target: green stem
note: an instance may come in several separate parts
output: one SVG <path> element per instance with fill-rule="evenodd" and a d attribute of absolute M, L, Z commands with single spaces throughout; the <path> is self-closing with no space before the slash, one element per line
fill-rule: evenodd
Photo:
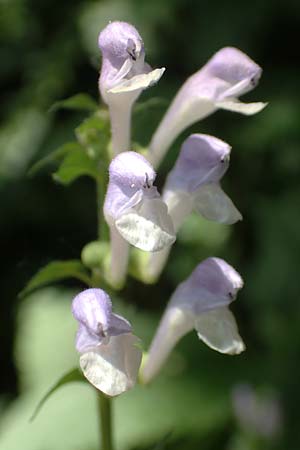
<path fill-rule="evenodd" d="M 97 189 L 97 225 L 98 229 L 97 230 L 97 234 L 98 240 L 106 241 L 108 238 L 108 232 L 107 225 L 104 218 L 103 209 L 105 193 L 106 185 L 107 185 L 106 180 L 107 182 L 106 177 L 103 172 L 102 172 L 99 178 L 96 183 Z"/>
<path fill-rule="evenodd" d="M 108 397 L 101 393 L 100 393 L 98 397 L 99 413 L 100 420 L 101 446 L 101 450 L 114 450 L 112 439 L 112 400 Z"/>
<path fill-rule="evenodd" d="M 98 406 L 100 425 L 100 432 L 101 450 L 113 450 L 112 433 L 112 408 L 111 399 L 103 394 L 98 392 Z M 108 230 L 107 225 L 104 218 L 103 209 L 106 185 L 107 185 L 107 177 L 106 173 L 102 170 L 99 177 L 97 181 L 97 237 L 99 241 L 106 241 L 108 238 Z M 101 283 L 103 285 L 103 279 Z"/>

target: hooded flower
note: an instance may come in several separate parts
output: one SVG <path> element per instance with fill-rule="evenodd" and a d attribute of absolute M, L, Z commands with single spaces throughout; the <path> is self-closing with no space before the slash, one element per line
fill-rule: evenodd
<path fill-rule="evenodd" d="M 246 55 L 236 48 L 226 47 L 217 52 L 206 64 L 203 68 L 187 79 L 175 97 L 154 135 L 150 144 L 149 159 L 156 167 L 171 144 L 184 129 L 209 115 L 219 108 L 251 115 L 261 111 L 267 103 L 240 103 L 238 97 L 253 89 L 257 84 L 263 70 Z"/>
<path fill-rule="evenodd" d="M 157 82 L 164 72 L 165 68 L 157 69 L 152 71 L 150 66 L 144 62 L 145 56 L 144 45 L 142 39 L 136 29 L 131 25 L 125 22 L 116 21 L 109 23 L 99 36 L 98 43 L 102 53 L 102 66 L 99 81 L 99 87 L 101 95 L 105 103 L 109 106 L 112 128 L 112 144 L 114 154 L 124 151 L 129 150 L 130 144 L 130 131 L 131 109 L 133 104 L 143 90 Z"/>
<path fill-rule="evenodd" d="M 218 258 L 208 258 L 197 266 L 189 278 L 178 286 L 171 298 L 164 313 L 151 345 L 148 356 L 142 369 L 142 379 L 146 384 L 156 375 L 181 337 L 195 329 L 200 339 L 213 349 L 225 354 L 238 354 L 246 348 L 238 332 L 236 321 L 227 306 L 236 298 L 238 290 L 242 288 L 243 282 L 239 274 L 223 260 Z"/>
<path fill-rule="evenodd" d="M 116 228 L 123 238 L 131 244 L 142 250 L 153 252 L 161 249 L 169 245 L 175 241 L 175 235 L 173 225 L 166 206 L 160 198 L 158 191 L 153 185 L 156 175 L 152 167 L 146 159 L 140 154 L 133 152 L 123 152 L 116 157 L 111 163 L 109 169 L 109 182 L 104 207 L 104 211 L 105 217 L 109 225 Z"/>
<path fill-rule="evenodd" d="M 243 218 L 228 196 L 222 190 L 220 184 L 220 180 L 227 170 L 229 166 L 229 162 L 231 147 L 226 143 L 212 136 L 201 134 L 192 134 L 183 144 L 180 153 L 175 165 L 169 174 L 163 192 L 163 199 L 167 205 L 169 213 L 172 219 L 176 232 L 178 231 L 187 216 L 194 210 L 200 214 L 206 219 L 226 224 L 232 224 Z M 171 248 L 165 248 L 165 249 L 150 256 L 148 260 L 147 278 L 155 280 L 163 268 Z"/>
<path fill-rule="evenodd" d="M 141 361 L 141 352 L 137 346 L 139 341 L 137 337 L 132 334 L 132 329 L 130 323 L 122 317 L 112 313 L 112 307 L 110 298 L 102 289 L 87 289 L 79 294 L 73 299 L 72 306 L 72 311 L 74 318 L 78 321 L 79 325 L 76 338 L 76 348 L 80 354 L 80 365 L 84 375 L 92 385 L 107 395 L 112 396 L 118 395 L 132 388 L 136 382 L 137 375 Z"/>
<path fill-rule="evenodd" d="M 203 215 L 206 219 L 216 221 L 220 223 L 231 224 L 241 219 L 241 215 L 221 188 L 219 182 L 229 167 L 229 163 L 231 147 L 226 143 L 212 136 L 201 134 L 192 134 L 183 144 L 179 156 L 174 167 L 169 174 L 164 188 L 163 197 L 167 204 L 176 229 L 180 227 L 187 214 L 188 206 Z"/>
<path fill-rule="evenodd" d="M 111 256 L 110 271 L 108 276 L 109 282 L 117 288 L 122 286 L 125 279 L 128 264 L 129 248 L 128 243 L 142 250 L 154 252 L 172 244 L 176 240 L 173 224 L 167 210 L 167 206 L 163 203 L 157 190 L 153 185 L 156 175 L 150 163 L 140 154 L 133 152 L 123 152 L 113 159 L 109 168 L 109 182 L 104 205 L 104 212 L 105 218 L 110 228 Z"/>

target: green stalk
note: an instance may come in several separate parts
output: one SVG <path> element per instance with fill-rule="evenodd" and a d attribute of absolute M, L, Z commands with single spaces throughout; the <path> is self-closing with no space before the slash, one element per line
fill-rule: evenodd
<path fill-rule="evenodd" d="M 96 182 L 97 194 L 97 232 L 98 240 L 101 241 L 107 241 L 108 239 L 108 228 L 104 218 L 103 209 L 105 195 L 105 191 L 107 184 L 107 177 L 103 170 Z"/>
<path fill-rule="evenodd" d="M 112 400 L 108 397 L 101 393 L 98 396 L 98 403 L 100 422 L 101 446 L 101 450 L 113 450 L 114 448 L 112 440 Z"/>
<path fill-rule="evenodd" d="M 98 398 L 97 400 L 98 404 L 98 412 L 100 424 L 100 434 L 101 450 L 113 450 L 112 427 L 112 400 L 108 397 L 98 391 L 97 390 Z M 103 209 L 106 185 L 107 185 L 107 177 L 106 173 L 102 170 L 98 179 L 96 183 L 97 189 L 97 236 L 99 241 L 106 241 L 108 238 L 108 230 L 107 225 L 104 218 Z M 103 280 L 101 280 L 101 284 L 103 284 Z"/>

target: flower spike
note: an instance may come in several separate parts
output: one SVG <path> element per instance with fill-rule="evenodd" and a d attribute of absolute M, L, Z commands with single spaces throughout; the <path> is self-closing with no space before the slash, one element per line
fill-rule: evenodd
<path fill-rule="evenodd" d="M 208 116 L 219 108 L 251 115 L 261 111 L 267 103 L 240 103 L 238 97 L 253 89 L 257 84 L 262 72 L 261 68 L 245 54 L 235 48 L 227 47 L 220 50 L 206 63 L 204 67 L 190 77 L 186 81 L 178 92 L 153 136 L 150 144 L 149 159 L 156 168 L 160 162 L 170 145 L 183 130 L 194 123 Z"/>
<path fill-rule="evenodd" d="M 220 184 L 220 180 L 228 169 L 230 156 L 231 147 L 226 143 L 219 139 L 208 135 L 200 134 L 193 134 L 184 141 L 179 155 L 174 167 L 169 174 L 163 192 L 163 199 L 168 206 L 168 210 L 177 233 L 186 218 L 194 209 L 206 219 L 226 224 L 232 224 L 243 218 L 227 195 L 222 190 Z M 152 255 L 148 259 L 148 263 L 145 269 L 146 278 L 150 280 L 155 280 L 161 272 L 168 257 L 170 251 L 170 247 Z"/>
<path fill-rule="evenodd" d="M 114 21 L 108 24 L 104 30 L 100 33 L 98 40 L 99 47 L 102 53 L 102 66 L 99 81 L 99 90 L 104 101 L 109 107 L 111 119 L 112 135 L 112 146 L 114 155 L 124 151 L 128 151 L 130 146 L 130 132 L 131 112 L 132 106 L 142 91 L 156 83 L 160 78 L 165 70 L 164 68 L 158 69 L 152 71 L 150 66 L 144 62 L 145 56 L 144 45 L 141 37 L 135 28 L 131 25 L 125 22 Z"/>
<path fill-rule="evenodd" d="M 200 339 L 213 349 L 226 354 L 239 354 L 246 348 L 239 334 L 235 319 L 227 306 L 236 298 L 238 290 L 243 287 L 243 282 L 239 274 L 223 260 L 218 258 L 208 258 L 197 266 L 189 278 L 178 286 L 171 298 L 167 306 L 150 347 L 148 356 L 142 369 L 141 375 L 143 382 L 147 383 L 154 378 L 181 337 L 195 329 Z"/>
<path fill-rule="evenodd" d="M 120 282 L 126 274 L 119 269 L 126 270 L 126 262 L 121 269 L 119 261 L 127 257 L 128 245 L 125 241 L 142 250 L 153 252 L 158 251 L 172 244 L 175 240 L 175 233 L 172 221 L 168 213 L 167 206 L 163 203 L 157 190 L 153 185 L 156 175 L 150 163 L 140 154 L 133 152 L 123 152 L 111 161 L 109 172 L 109 182 L 104 207 L 104 214 L 111 231 L 112 248 L 111 263 L 111 276 L 116 282 Z"/>
<path fill-rule="evenodd" d="M 79 294 L 73 299 L 72 306 L 72 312 L 75 319 L 79 322 L 79 326 L 76 338 L 76 348 L 80 354 L 80 365 L 84 375 L 92 385 L 107 395 L 112 396 L 118 395 L 130 389 L 135 385 L 142 355 L 137 346 L 138 338 L 132 334 L 132 329 L 130 323 L 122 317 L 112 313 L 112 307 L 110 298 L 102 289 L 87 289 Z"/>

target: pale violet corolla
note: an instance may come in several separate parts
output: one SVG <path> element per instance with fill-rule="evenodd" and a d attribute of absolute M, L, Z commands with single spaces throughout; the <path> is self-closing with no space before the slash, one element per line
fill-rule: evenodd
<path fill-rule="evenodd" d="M 102 53 L 102 64 L 99 81 L 99 88 L 103 101 L 108 105 L 111 119 L 112 139 L 112 144 L 113 154 L 115 155 L 123 151 L 128 151 L 130 146 L 130 132 L 131 114 L 132 106 L 143 90 L 155 84 L 161 77 L 165 69 L 163 68 L 152 70 L 150 66 L 145 62 L 145 53 L 143 41 L 137 30 L 133 26 L 125 22 L 115 21 L 110 23 L 103 29 L 99 35 L 98 42 L 99 47 Z"/>
<path fill-rule="evenodd" d="M 146 359 L 141 369 L 141 379 L 146 383 L 150 382 L 158 373 L 178 341 L 187 333 L 195 329 L 199 338 L 211 348 L 225 354 L 238 354 L 246 348 L 239 334 L 235 319 L 228 306 L 236 297 L 243 284 L 241 276 L 228 264 L 220 258 L 208 258 L 198 265 L 189 277 L 177 287 L 166 308 L 152 342 Z"/>
<path fill-rule="evenodd" d="M 206 219 L 227 225 L 232 224 L 243 218 L 230 199 L 221 188 L 220 181 L 229 166 L 231 147 L 223 141 L 213 136 L 202 134 L 193 134 L 186 139 L 182 145 L 179 155 L 175 164 L 168 176 L 163 190 L 162 197 L 168 208 L 176 232 L 178 232 L 187 216 L 194 210 Z M 171 249 L 167 247 L 161 251 L 149 256 L 144 270 L 146 279 L 155 281 L 162 271 Z"/>
<path fill-rule="evenodd" d="M 116 396 L 130 389 L 135 385 L 140 364 L 142 354 L 139 348 L 139 339 L 133 335 L 130 323 L 122 317 L 112 312 L 112 306 L 110 298 L 106 292 L 101 289 L 87 289 L 78 294 L 73 300 L 72 305 L 72 314 L 79 324 L 76 339 L 76 348 L 80 355 L 80 366 L 84 375 L 91 384 L 108 396 Z"/>
<path fill-rule="evenodd" d="M 244 53 L 234 47 L 225 47 L 217 52 L 202 68 L 186 80 L 176 95 L 154 134 L 149 146 L 149 159 L 156 168 L 172 143 L 181 132 L 189 126 L 198 121 L 203 119 L 218 109 L 223 109 L 249 115 L 255 114 L 263 109 L 267 104 L 262 102 L 250 103 L 240 103 L 239 97 L 251 90 L 257 85 L 262 73 L 262 69 Z"/>

